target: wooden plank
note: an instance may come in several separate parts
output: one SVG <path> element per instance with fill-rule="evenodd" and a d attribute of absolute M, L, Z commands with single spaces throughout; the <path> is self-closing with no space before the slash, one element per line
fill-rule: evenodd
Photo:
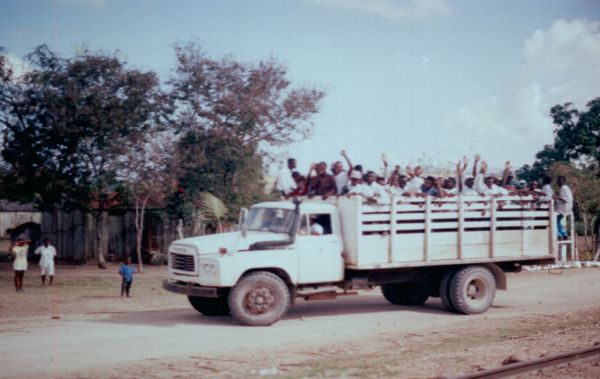
<path fill-rule="evenodd" d="M 497 218 L 509 218 L 507 217 L 516 218 L 530 218 L 534 217 L 543 218 L 547 218 L 548 214 L 547 210 L 543 211 L 544 210 L 537 210 L 521 210 L 515 211 L 497 210 Z"/>
<path fill-rule="evenodd" d="M 382 213 L 380 212 L 389 213 L 392 206 L 388 205 L 373 205 L 363 204 L 361 207 L 361 213 L 365 214 L 366 213 Z"/>
<path fill-rule="evenodd" d="M 552 199 L 550 203 L 549 216 L 549 232 L 548 249 L 547 253 L 557 258 L 558 251 L 557 234 L 558 234 L 557 229 L 557 216 L 554 210 L 554 202 Z"/>
<path fill-rule="evenodd" d="M 494 235 L 496 231 L 495 220 L 496 203 L 496 199 L 492 197 L 492 200 L 490 204 L 490 227 L 489 248 L 489 257 L 492 258 L 494 257 Z"/>
<path fill-rule="evenodd" d="M 396 208 L 397 208 L 397 204 L 394 200 L 391 205 L 390 218 L 390 224 L 391 232 L 389 237 L 388 250 L 388 263 L 393 263 L 393 255 L 394 249 L 398 249 L 395 244 L 395 240 L 394 236 L 396 233 L 398 214 Z"/>
<path fill-rule="evenodd" d="M 387 213 L 377 214 L 362 214 L 361 221 L 364 222 L 390 222 L 391 212 Z"/>
<path fill-rule="evenodd" d="M 425 207 L 424 234 L 423 239 L 424 237 L 423 244 L 423 261 L 429 262 L 429 239 L 431 232 L 431 227 L 430 223 L 431 219 L 430 217 L 431 205 L 431 197 L 426 197 Z"/>
<path fill-rule="evenodd" d="M 423 213 L 409 213 L 411 214 L 404 213 L 400 213 L 396 212 L 397 217 L 396 218 L 397 221 L 414 220 L 419 220 L 423 221 L 425 217 L 424 211 Z"/>
<path fill-rule="evenodd" d="M 457 245 L 457 259 L 462 259 L 463 253 L 462 248 L 463 250 L 463 242 L 464 224 L 464 220 L 463 205 L 462 196 L 459 196 L 457 203 L 458 222 Z"/>

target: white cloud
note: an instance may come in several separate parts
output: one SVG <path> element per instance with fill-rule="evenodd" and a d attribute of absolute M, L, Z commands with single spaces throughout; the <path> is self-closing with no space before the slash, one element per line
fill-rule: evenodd
<path fill-rule="evenodd" d="M 523 43 L 521 66 L 499 95 L 493 97 L 472 105 L 466 106 L 450 115 L 445 121 L 445 129 L 454 135 L 446 149 L 448 153 L 460 154 L 459 149 L 472 149 L 483 153 L 493 164 L 497 165 L 509 158 L 517 165 L 532 162 L 536 152 L 542 149 L 543 145 L 553 141 L 553 126 L 549 111 L 552 106 L 572 101 L 578 109 L 584 109 L 586 102 L 600 95 L 597 85 L 600 81 L 600 36 L 598 23 L 579 20 L 569 21 L 557 20 L 548 31 L 538 30 Z"/>
<path fill-rule="evenodd" d="M 333 7 L 351 10 L 357 12 L 370 14 L 390 20 L 409 22 L 429 21 L 445 17 L 452 13 L 447 0 L 320 0 L 318 3 Z"/>
<path fill-rule="evenodd" d="M 86 7 L 101 8 L 102 8 L 107 4 L 108 0 L 54 0 L 55 3 L 62 5 L 74 5 Z"/>

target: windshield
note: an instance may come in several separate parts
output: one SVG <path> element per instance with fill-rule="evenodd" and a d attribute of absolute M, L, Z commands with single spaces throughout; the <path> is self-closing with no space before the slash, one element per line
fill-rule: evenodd
<path fill-rule="evenodd" d="M 277 233 L 283 233 L 290 234 L 293 226 L 294 216 L 294 211 L 290 210 L 269 208 L 250 208 L 246 222 L 247 229 L 250 231 L 265 231 Z"/>

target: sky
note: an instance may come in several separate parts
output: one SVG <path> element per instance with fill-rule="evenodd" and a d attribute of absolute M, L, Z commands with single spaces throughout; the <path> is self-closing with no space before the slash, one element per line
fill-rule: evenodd
<path fill-rule="evenodd" d="M 553 141 L 553 124 L 548 112 L 553 105 L 571 102 L 579 109 L 600 94 L 600 0 L 268 0 L 211 1 L 207 0 L 0 0 L 0 44 L 13 63 L 19 67 L 22 58 L 42 43 L 66 58 L 85 48 L 95 51 L 116 52 L 133 67 L 153 70 L 166 79 L 175 65 L 173 44 L 193 40 L 202 42 L 209 55 L 216 57 L 228 55 L 247 63 L 274 58 L 285 65 L 293 84 L 314 86 L 327 92 L 320 113 L 313 118 L 314 130 L 310 139 L 272 151 L 281 163 L 290 156 L 297 158 L 301 171 L 315 161 L 333 162 L 341 158 L 340 151 L 345 148 L 353 162 L 375 170 L 381 167 L 380 155 L 385 153 L 391 165 L 429 163 L 440 168 L 479 152 L 491 167 L 501 167 L 509 159 L 515 168 L 534 161 L 535 153 Z"/>

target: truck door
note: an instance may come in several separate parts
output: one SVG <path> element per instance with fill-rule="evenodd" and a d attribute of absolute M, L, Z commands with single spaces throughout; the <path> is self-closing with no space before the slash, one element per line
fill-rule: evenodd
<path fill-rule="evenodd" d="M 343 247 L 340 237 L 337 225 L 333 225 L 331 214 L 307 214 L 302 216 L 299 230 L 296 239 L 295 245 L 298 255 L 298 265 L 299 269 L 298 278 L 299 283 L 308 283 L 331 282 L 339 281 L 343 279 L 344 260 L 342 255 Z"/>

